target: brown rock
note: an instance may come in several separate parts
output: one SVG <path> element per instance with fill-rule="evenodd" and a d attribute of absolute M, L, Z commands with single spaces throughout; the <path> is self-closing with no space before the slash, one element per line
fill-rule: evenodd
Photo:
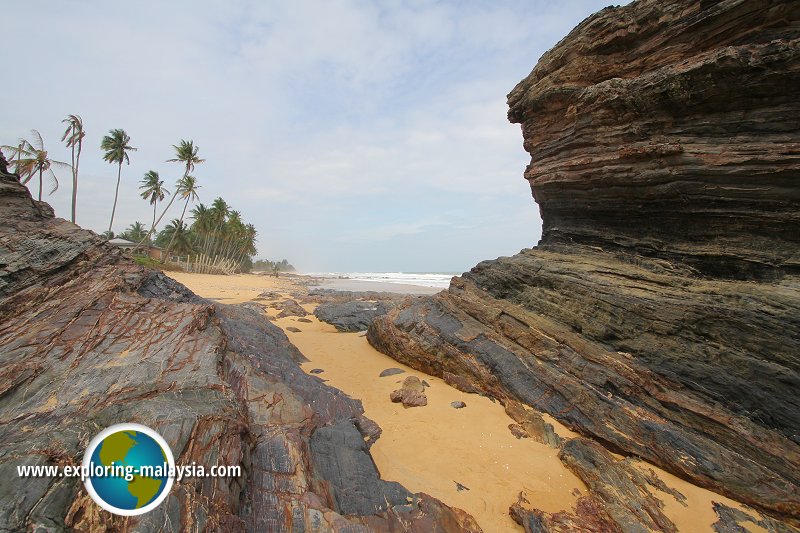
<path fill-rule="evenodd" d="M 508 400 L 505 405 L 505 410 L 508 415 L 519 423 L 512 425 L 519 429 L 516 430 L 509 427 L 518 438 L 524 437 L 528 437 L 540 443 L 545 444 L 553 448 L 558 448 L 561 444 L 561 439 L 555 432 L 552 424 L 546 423 L 540 413 L 526 408 L 520 403 L 512 400 Z M 520 435 L 514 432 L 517 431 Z"/>
<path fill-rule="evenodd" d="M 278 318 L 291 317 L 289 316 L 303 317 L 307 315 L 308 313 L 302 306 L 292 299 L 286 299 L 281 302 L 275 302 L 269 306 L 272 308 L 280 310 L 280 312 L 277 316 Z"/>
<path fill-rule="evenodd" d="M 407 376 L 404 381 L 401 388 L 394 391 L 390 394 L 391 401 L 395 403 L 402 403 L 405 408 L 414 407 L 427 405 L 427 398 L 424 392 L 424 386 L 417 376 Z"/>

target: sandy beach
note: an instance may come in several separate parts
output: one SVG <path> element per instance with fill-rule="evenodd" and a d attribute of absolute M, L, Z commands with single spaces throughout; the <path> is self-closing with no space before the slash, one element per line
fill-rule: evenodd
<path fill-rule="evenodd" d="M 456 390 L 437 378 L 414 370 L 393 360 L 370 346 L 363 333 L 341 333 L 309 314 L 302 323 L 295 317 L 276 318 L 277 311 L 268 310 L 267 314 L 309 360 L 301 366 L 308 374 L 312 371 L 330 385 L 361 401 L 366 415 L 382 428 L 382 435 L 370 450 L 383 479 L 399 482 L 413 492 L 423 492 L 470 513 L 486 532 L 523 531 L 509 516 L 508 510 L 520 493 L 537 507 L 549 513 L 572 509 L 578 497 L 586 492 L 583 482 L 560 462 L 557 450 L 529 439 L 516 439 L 507 427 L 513 422 L 500 404 L 485 397 Z M 202 297 L 229 304 L 251 301 L 264 291 L 273 291 L 285 298 L 304 289 L 297 278 L 246 274 L 228 276 L 176 273 L 167 273 Z M 684 481 L 644 461 L 635 464 L 644 471 L 652 470 L 668 487 L 676 489 L 687 498 L 683 504 L 672 495 L 658 491 L 665 513 L 682 532 L 714 532 L 712 525 L 717 519 L 711 502 L 719 502 L 736 508 L 747 509 L 735 501 Z M 409 374 L 427 382 L 428 406 L 407 408 L 389 400 L 389 396 Z M 552 424 L 560 437 L 569 438 L 577 435 L 545 414 L 544 419 Z M 404 373 L 379 378 L 379 374 L 388 368 L 400 368 Z M 450 403 L 463 400 L 467 407 L 455 410 Z M 303 304 L 305 310 L 312 312 L 316 304 Z M 766 531 L 749 523 L 750 531 Z"/>

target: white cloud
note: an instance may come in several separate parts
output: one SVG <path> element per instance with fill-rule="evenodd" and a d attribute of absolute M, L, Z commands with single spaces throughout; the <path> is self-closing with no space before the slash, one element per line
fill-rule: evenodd
<path fill-rule="evenodd" d="M 96 0 L 80 2 L 29 2 L 4 5 L 4 45 L 0 50 L 0 62 L 14 75 L 4 83 L 5 105 L 0 121 L 0 144 L 12 143 L 32 128 L 39 128 L 54 156 L 63 160 L 70 155 L 58 142 L 63 130 L 60 120 L 69 113 L 82 114 L 88 132 L 81 169 L 78 222 L 100 232 L 106 228 L 113 198 L 116 169 L 100 160 L 99 140 L 110 128 L 125 127 L 138 150 L 124 168 L 115 230 L 152 217 L 150 206 L 138 196 L 138 182 L 148 169 L 158 170 L 170 186 L 180 174 L 180 167 L 166 162 L 179 139 L 194 139 L 206 161 L 196 169 L 203 203 L 222 195 L 259 229 L 261 255 L 286 257 L 311 269 L 343 268 L 396 269 L 405 261 L 415 270 L 450 270 L 469 267 L 468 262 L 535 243 L 538 214 L 522 175 L 527 160 L 518 126 L 506 123 L 505 94 L 533 68 L 538 57 L 583 18 L 603 6 L 603 0 L 478 2 L 401 1 L 377 2 L 346 0 L 280 2 L 242 1 L 227 3 L 203 1 L 112 3 Z M 62 171 L 60 191 L 48 198 L 61 216 L 69 215 L 69 178 Z"/>

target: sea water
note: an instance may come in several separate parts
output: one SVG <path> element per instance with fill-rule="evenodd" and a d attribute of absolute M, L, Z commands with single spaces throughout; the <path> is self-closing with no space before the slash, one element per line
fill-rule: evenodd
<path fill-rule="evenodd" d="M 330 272 L 322 273 L 318 272 L 316 273 L 307 273 L 306 275 L 324 278 L 331 280 L 342 279 L 371 282 L 395 284 L 410 285 L 433 288 L 443 289 L 448 287 L 452 277 L 462 274 L 454 272 Z"/>

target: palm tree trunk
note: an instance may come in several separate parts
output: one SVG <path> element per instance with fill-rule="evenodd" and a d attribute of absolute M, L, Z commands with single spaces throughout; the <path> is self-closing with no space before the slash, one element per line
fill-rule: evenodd
<path fill-rule="evenodd" d="M 42 175 L 43 171 L 41 167 L 39 169 L 39 186 L 38 199 L 41 203 L 42 199 L 42 195 L 43 179 Z"/>
<path fill-rule="evenodd" d="M 72 207 L 72 222 L 76 224 L 76 210 L 77 200 L 78 178 L 79 161 L 82 147 L 80 139 L 79 138 L 77 152 L 74 159 L 73 182 Z M 73 145 L 73 152 L 75 151 Z"/>
<path fill-rule="evenodd" d="M 76 187 L 77 187 L 75 169 L 75 147 L 72 143 L 71 150 L 71 159 L 72 181 L 72 191 L 71 214 L 71 221 L 74 225 L 75 221 L 75 209 Z"/>
<path fill-rule="evenodd" d="M 179 226 L 182 226 L 182 222 L 191 197 L 192 196 L 187 196 L 187 198 L 181 215 L 180 220 Z M 166 256 L 169 257 L 169 252 L 171 248 L 178 231 L 174 232 L 166 250 Z M 162 264 L 165 260 L 162 255 Z"/>
<path fill-rule="evenodd" d="M 168 211 L 177 195 L 177 189 L 173 194 L 171 198 L 166 207 L 158 218 L 153 225 L 151 229 L 145 237 L 136 246 L 133 251 L 134 253 L 144 242 L 144 241 L 154 233 L 157 226 L 161 221 L 166 213 Z"/>
<path fill-rule="evenodd" d="M 120 160 L 118 170 L 118 178 L 116 186 L 114 203 L 112 210 L 111 218 L 108 231 L 109 235 L 111 235 L 116 206 L 117 204 L 119 187 L 121 179 L 121 168 L 122 162 Z"/>

